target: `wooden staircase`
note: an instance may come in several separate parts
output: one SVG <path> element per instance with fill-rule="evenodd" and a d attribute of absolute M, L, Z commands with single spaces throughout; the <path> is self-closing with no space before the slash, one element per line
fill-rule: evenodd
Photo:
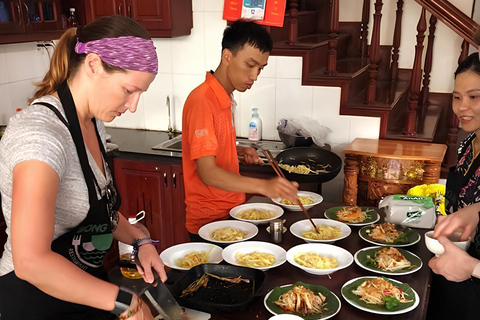
<path fill-rule="evenodd" d="M 374 0 L 374 13 L 370 13 L 371 0 L 363 0 L 362 22 L 339 22 L 338 14 L 339 0 L 288 0 L 284 28 L 270 28 L 274 44 L 273 55 L 286 56 L 299 56 L 303 58 L 302 85 L 341 87 L 340 115 L 380 117 L 379 139 L 409 140 L 449 144 L 449 149 L 445 163 L 446 167 L 455 162 L 455 158 L 458 129 L 458 120 L 451 111 L 451 94 L 429 92 L 430 73 L 433 59 L 433 46 L 437 21 L 441 21 L 465 39 L 459 61 L 463 60 L 468 54 L 468 43 L 474 44 L 473 36 L 479 25 L 445 0 L 415 0 L 423 7 L 417 27 L 414 67 L 410 70 L 398 68 L 399 48 L 400 44 L 403 8 L 403 0 L 397 0 L 396 18 L 392 46 L 380 45 L 380 36 L 383 0 Z M 369 20 L 373 18 L 371 42 L 367 44 Z M 426 17 L 427 9 L 432 14 L 427 24 Z M 430 36 L 424 37 L 428 26 Z M 424 62 L 422 59 L 424 47 L 426 51 Z"/>

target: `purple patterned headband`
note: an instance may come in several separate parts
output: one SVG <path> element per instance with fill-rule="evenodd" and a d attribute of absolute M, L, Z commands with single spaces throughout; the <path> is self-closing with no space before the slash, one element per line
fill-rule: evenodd
<path fill-rule="evenodd" d="M 158 60 L 153 41 L 138 37 L 130 36 L 122 36 L 124 37 L 104 38 L 84 43 L 77 41 L 75 48 L 75 52 L 79 54 L 84 54 L 93 53 L 98 54 L 102 61 L 110 65 L 124 69 L 149 72 L 150 73 L 157 74 L 158 68 Z"/>

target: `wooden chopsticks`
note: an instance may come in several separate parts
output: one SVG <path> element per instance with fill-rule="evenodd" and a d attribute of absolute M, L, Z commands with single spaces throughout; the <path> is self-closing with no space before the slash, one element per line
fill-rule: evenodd
<path fill-rule="evenodd" d="M 261 150 L 264 154 L 274 170 L 278 176 L 286 179 L 286 178 L 278 164 L 270 151 L 271 150 L 266 150 L 262 148 L 260 148 Z M 305 208 L 304 207 L 299 198 L 297 198 L 297 201 L 301 209 L 305 214 L 311 223 L 314 227 L 314 232 L 318 232 L 315 224 Z"/>

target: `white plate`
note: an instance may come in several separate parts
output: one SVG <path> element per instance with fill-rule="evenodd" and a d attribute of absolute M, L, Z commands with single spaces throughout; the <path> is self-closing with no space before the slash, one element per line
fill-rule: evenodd
<path fill-rule="evenodd" d="M 423 265 L 421 258 L 409 251 L 405 250 L 401 248 L 398 249 L 412 264 L 417 266 L 413 269 L 392 271 L 387 271 L 374 267 L 369 266 L 362 263 L 358 258 L 359 254 L 363 253 L 364 256 L 369 255 L 371 251 L 373 253 L 385 247 L 383 246 L 376 246 L 372 247 L 363 248 L 357 251 L 354 256 L 354 260 L 357 265 L 366 270 L 381 274 L 392 276 L 405 275 L 413 273 L 419 271 Z M 368 251 L 364 253 L 364 251 Z"/>
<path fill-rule="evenodd" d="M 266 223 L 272 220 L 277 219 L 283 215 L 284 211 L 281 207 L 274 205 L 266 203 L 250 203 L 246 204 L 243 204 L 235 207 L 230 210 L 230 216 L 238 220 L 242 221 L 246 221 L 251 223 L 258 224 Z M 273 211 L 274 215 L 268 219 L 258 220 L 251 220 L 239 218 L 238 214 L 244 211 L 249 209 L 268 210 Z"/>
<path fill-rule="evenodd" d="M 258 233 L 258 229 L 256 225 L 248 222 L 235 220 L 225 220 L 219 221 L 212 222 L 203 226 L 199 229 L 199 236 L 205 240 L 212 242 L 224 244 L 228 244 L 233 243 L 244 241 L 252 238 Z M 219 241 L 212 239 L 211 234 L 215 230 L 223 228 L 228 228 L 226 227 L 231 227 L 239 231 L 246 233 L 245 238 L 241 240 L 229 241 Z"/>
<path fill-rule="evenodd" d="M 271 243 L 259 241 L 248 241 L 246 242 L 236 243 L 228 246 L 223 250 L 222 255 L 223 259 L 227 262 L 233 265 L 242 266 L 238 263 L 236 259 L 236 255 L 238 252 L 243 253 L 250 253 L 254 251 L 258 251 L 264 253 L 269 253 L 275 255 L 275 262 L 273 265 L 266 267 L 252 267 L 250 268 L 258 269 L 263 271 L 280 266 L 286 261 L 286 251 L 281 247 L 277 245 Z"/>
<path fill-rule="evenodd" d="M 307 196 L 311 197 L 314 202 L 313 204 L 305 205 L 304 204 L 304 208 L 308 210 L 310 208 L 322 202 L 324 198 L 320 195 L 316 193 L 307 191 L 300 191 L 296 194 L 299 196 Z M 292 205 L 282 204 L 281 202 L 282 198 L 273 198 L 275 199 L 270 199 L 276 204 L 281 206 L 286 209 L 292 211 L 302 211 L 299 205 Z"/>
<path fill-rule="evenodd" d="M 341 233 L 340 237 L 334 239 L 328 240 L 319 240 L 309 239 L 302 236 L 302 233 L 307 232 L 313 230 L 313 226 L 309 219 L 301 220 L 296 222 L 290 226 L 290 232 L 295 236 L 307 242 L 316 243 L 333 243 L 336 241 L 343 239 L 347 237 L 351 234 L 351 228 L 347 225 L 343 223 L 338 221 L 320 218 L 312 219 L 316 226 L 322 225 L 327 226 L 336 227 L 340 229 Z"/>
<path fill-rule="evenodd" d="M 344 249 L 340 247 L 328 244 L 312 243 L 303 244 L 292 247 L 291 249 L 287 251 L 287 261 L 294 266 L 299 268 L 303 270 L 308 273 L 316 275 L 326 275 L 345 268 L 349 266 L 353 263 L 353 257 L 351 253 Z M 294 259 L 295 255 L 302 253 L 306 253 L 311 252 L 330 258 L 335 257 L 337 260 L 337 267 L 329 269 L 322 269 L 310 268 L 299 265 Z"/>
<path fill-rule="evenodd" d="M 179 259 L 184 257 L 187 254 L 194 251 L 203 251 L 210 252 L 207 263 L 219 263 L 223 260 L 222 255 L 223 249 L 216 245 L 207 243 L 199 242 L 193 242 L 189 243 L 186 243 L 175 245 L 166 249 L 160 253 L 160 257 L 165 265 L 173 269 L 184 270 L 188 270 L 191 268 L 184 268 L 177 266 L 175 262 Z"/>
<path fill-rule="evenodd" d="M 413 291 L 415 298 L 414 304 L 410 307 L 401 310 L 393 311 L 384 311 L 372 309 L 363 306 L 358 304 L 357 301 L 353 301 L 346 297 L 343 293 L 344 287 L 360 279 L 373 279 L 377 277 L 370 277 L 359 277 L 348 281 L 342 286 L 341 290 L 343 298 L 350 304 L 355 307 L 361 310 L 372 313 L 386 315 L 393 315 L 406 313 L 416 308 L 419 304 L 419 296 L 413 288 L 410 289 Z M 397 284 L 401 284 L 403 283 L 389 278 L 385 278 L 392 282 Z M 411 298 L 407 296 L 407 299 L 411 299 Z"/>
<path fill-rule="evenodd" d="M 320 319 L 325 320 L 333 317 L 340 311 L 341 307 L 341 301 L 333 292 L 329 290 L 325 287 L 318 285 L 304 284 L 315 293 L 320 291 L 320 289 L 315 290 L 315 288 L 322 288 L 322 294 L 327 297 L 327 308 L 329 303 L 329 302 L 332 297 L 336 300 L 338 304 L 338 308 L 333 311 L 330 307 L 327 314 L 321 313 L 316 316 L 312 315 L 306 316 L 310 319 Z M 276 316 L 269 319 L 273 319 L 284 319 L 283 315 L 284 316 L 289 319 L 303 319 L 305 318 L 288 313 L 278 313 L 271 309 L 273 308 L 268 305 L 272 303 L 269 300 L 269 299 L 273 291 L 278 288 L 282 289 L 283 288 L 288 291 L 294 284 L 289 284 L 274 288 L 265 295 L 264 302 L 265 308 L 272 314 Z M 278 312 L 284 312 L 283 310 Z"/>

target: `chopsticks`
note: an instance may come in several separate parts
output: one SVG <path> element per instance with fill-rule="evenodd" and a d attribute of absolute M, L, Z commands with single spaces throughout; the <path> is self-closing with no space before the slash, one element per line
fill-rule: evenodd
<path fill-rule="evenodd" d="M 266 150 L 262 148 L 260 148 L 270 163 L 272 167 L 278 176 L 286 179 L 286 178 L 278 164 L 270 151 L 271 150 Z M 305 214 L 313 226 L 315 232 L 318 232 L 315 224 L 305 208 L 304 207 L 299 198 L 297 198 L 297 201 L 301 209 Z"/>

